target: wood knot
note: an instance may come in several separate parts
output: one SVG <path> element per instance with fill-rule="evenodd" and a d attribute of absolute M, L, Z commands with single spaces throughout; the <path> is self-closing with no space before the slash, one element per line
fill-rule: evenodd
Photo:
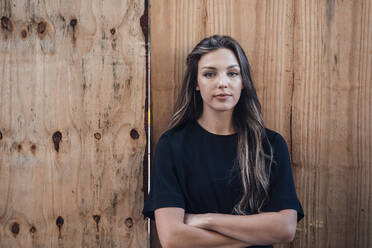
<path fill-rule="evenodd" d="M 98 140 L 102 139 L 101 138 L 101 134 L 97 132 L 97 133 L 94 134 L 94 137 Z"/>
<path fill-rule="evenodd" d="M 73 29 L 74 30 L 77 23 L 77 19 L 74 18 L 70 20 L 70 25 Z"/>
<path fill-rule="evenodd" d="M 18 144 L 17 149 L 19 153 L 22 149 L 22 145 L 20 144 Z"/>
<path fill-rule="evenodd" d="M 44 34 L 44 33 L 46 30 L 46 26 L 47 26 L 45 22 L 42 21 L 38 23 L 37 28 L 37 32 L 40 34 Z"/>
<path fill-rule="evenodd" d="M 139 135 L 136 129 L 133 129 L 130 131 L 130 135 L 132 139 L 138 139 L 139 137 Z"/>
<path fill-rule="evenodd" d="M 62 240 L 61 229 L 64 223 L 64 219 L 60 216 L 58 216 L 58 218 L 56 220 L 56 225 L 58 226 L 59 230 L 58 240 Z"/>
<path fill-rule="evenodd" d="M 36 229 L 33 225 L 30 229 L 30 231 L 32 234 L 36 232 Z"/>
<path fill-rule="evenodd" d="M 32 153 L 35 155 L 36 147 L 35 143 L 34 145 L 33 143 L 30 148 Z"/>
<path fill-rule="evenodd" d="M 54 133 L 52 138 L 56 152 L 57 151 L 58 153 L 59 149 L 59 144 L 62 138 L 62 135 L 60 131 L 58 131 Z"/>
<path fill-rule="evenodd" d="M 59 217 L 56 219 L 56 225 L 57 225 L 60 230 L 61 228 L 62 227 L 64 223 L 64 219 L 60 216 L 57 216 Z"/>
<path fill-rule="evenodd" d="M 111 28 L 110 31 L 113 36 L 116 32 L 116 29 L 115 28 Z"/>
<path fill-rule="evenodd" d="M 125 220 L 125 225 L 129 228 L 131 228 L 133 226 L 133 222 L 132 217 L 131 219 L 130 217 Z"/>
<path fill-rule="evenodd" d="M 11 227 L 11 232 L 16 235 L 19 233 L 20 229 L 19 223 L 15 222 L 14 222 Z"/>
<path fill-rule="evenodd" d="M 93 218 L 96 223 L 96 229 L 98 233 L 99 231 L 99 224 L 101 217 L 100 215 L 93 215 Z M 99 235 L 98 238 L 99 240 Z"/>
<path fill-rule="evenodd" d="M 97 225 L 99 223 L 100 221 L 101 216 L 99 215 L 93 215 L 93 218 Z"/>
<path fill-rule="evenodd" d="M 23 29 L 21 32 L 21 36 L 22 38 L 26 38 L 27 36 L 27 30 Z"/>
<path fill-rule="evenodd" d="M 0 130 L 0 141 L 3 137 L 2 132 Z"/>
<path fill-rule="evenodd" d="M 2 29 L 7 30 L 5 31 L 12 32 L 13 30 L 13 25 L 9 18 L 5 16 L 2 16 L 1 21 L 1 25 Z"/>

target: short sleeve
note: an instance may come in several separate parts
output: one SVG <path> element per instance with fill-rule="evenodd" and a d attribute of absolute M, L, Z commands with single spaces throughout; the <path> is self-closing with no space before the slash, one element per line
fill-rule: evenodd
<path fill-rule="evenodd" d="M 185 208 L 185 203 L 181 188 L 180 183 L 179 175 L 177 173 L 175 161 L 173 156 L 171 147 L 167 136 L 163 134 L 160 138 L 157 144 L 155 153 L 154 162 L 154 167 L 151 179 L 150 188 L 150 192 L 145 202 L 144 207 L 142 212 L 145 217 L 149 217 L 153 220 L 155 219 L 154 215 L 154 211 L 159 208 L 166 207 L 176 207 Z"/>
<path fill-rule="evenodd" d="M 269 198 L 262 210 L 267 212 L 279 211 L 285 209 L 293 209 L 297 211 L 297 222 L 299 222 L 304 216 L 303 210 L 301 204 L 298 199 L 296 194 L 294 182 L 292 172 L 290 158 L 287 145 L 284 139 L 281 135 L 277 133 L 275 139 L 273 147 L 274 151 L 274 160 L 277 162 L 272 164 L 272 169 L 270 179 Z"/>

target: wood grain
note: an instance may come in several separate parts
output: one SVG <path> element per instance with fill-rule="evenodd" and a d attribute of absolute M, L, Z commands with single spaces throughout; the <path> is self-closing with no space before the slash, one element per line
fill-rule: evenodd
<path fill-rule="evenodd" d="M 302 0 L 298 1 L 210 0 L 199 1 L 193 0 L 157 0 L 151 2 L 151 89 L 152 129 L 151 138 L 154 145 L 162 132 L 167 128 L 185 68 L 185 60 L 187 55 L 200 39 L 213 34 L 227 34 L 238 40 L 245 50 L 251 65 L 256 89 L 260 99 L 266 124 L 283 135 L 289 145 L 297 194 L 304 208 L 305 218 L 298 224 L 296 238 L 291 244 L 275 246 L 279 247 L 372 247 L 372 217 L 369 213 L 372 199 L 371 173 L 372 159 L 371 115 L 372 83 L 371 69 L 372 59 L 372 48 L 371 1 Z M 156 231 L 152 226 L 152 247 L 160 247 L 157 240 Z"/>
<path fill-rule="evenodd" d="M 0 247 L 146 247 L 146 227 L 140 212 L 143 206 L 142 167 L 146 141 L 144 128 L 145 80 L 145 43 L 140 24 L 140 18 L 144 11 L 144 1 L 28 1 L 16 0 L 0 2 L 0 15 L 2 24 L 0 32 L 0 206 Z"/>
<path fill-rule="evenodd" d="M 295 45 L 294 56 L 295 66 L 293 102 L 292 106 L 293 120 L 292 132 L 293 132 L 292 159 L 296 168 L 297 185 L 303 197 L 303 203 L 307 211 L 307 217 L 295 243 L 296 247 L 368 247 L 372 245 L 371 231 L 372 219 L 370 214 L 372 197 L 371 172 L 372 159 L 370 154 L 372 150 L 371 100 L 372 80 L 370 69 L 372 65 L 372 48 L 371 1 L 298 1 L 295 10 Z"/>

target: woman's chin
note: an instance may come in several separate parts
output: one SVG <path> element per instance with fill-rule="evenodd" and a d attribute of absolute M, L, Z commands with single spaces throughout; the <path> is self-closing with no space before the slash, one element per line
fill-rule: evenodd
<path fill-rule="evenodd" d="M 233 111 L 234 107 L 235 106 L 217 106 L 213 108 L 214 111 L 221 112 L 226 112 Z"/>

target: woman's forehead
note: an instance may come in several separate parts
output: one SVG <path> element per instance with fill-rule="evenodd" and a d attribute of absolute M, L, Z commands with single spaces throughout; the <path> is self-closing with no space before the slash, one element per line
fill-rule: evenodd
<path fill-rule="evenodd" d="M 230 49 L 222 48 L 210 52 L 204 55 L 200 58 L 199 63 L 198 65 L 199 69 L 206 68 L 210 68 L 212 67 L 218 69 L 224 69 L 234 67 L 238 67 L 239 64 L 235 55 Z"/>

